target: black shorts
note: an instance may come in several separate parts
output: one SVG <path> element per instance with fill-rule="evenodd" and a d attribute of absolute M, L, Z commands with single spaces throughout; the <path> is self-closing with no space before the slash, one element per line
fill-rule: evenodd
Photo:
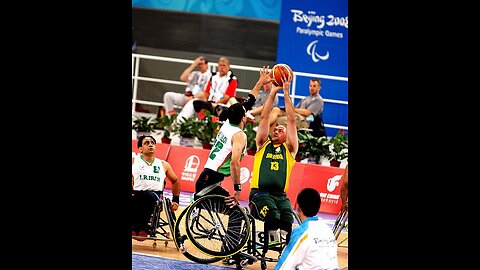
<path fill-rule="evenodd" d="M 197 193 L 209 186 L 217 183 L 222 182 L 225 177 L 226 176 L 222 174 L 207 168 L 205 168 L 200 175 L 196 181 L 195 186 L 195 193 Z M 226 196 L 230 196 L 228 191 L 223 188 L 220 185 L 216 187 L 211 191 L 204 195 L 210 194 L 214 194 Z M 194 195 L 195 200 L 199 198 L 198 196 Z"/>

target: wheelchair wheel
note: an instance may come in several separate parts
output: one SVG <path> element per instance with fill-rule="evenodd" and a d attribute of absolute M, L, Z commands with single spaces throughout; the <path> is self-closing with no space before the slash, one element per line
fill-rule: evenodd
<path fill-rule="evenodd" d="M 348 211 L 344 211 L 344 212 L 339 213 L 334 224 L 332 229 L 336 239 L 338 239 L 339 236 L 341 232 L 345 226 L 345 224 L 348 218 Z"/>
<path fill-rule="evenodd" d="M 199 250 L 191 243 L 186 234 L 185 223 L 182 219 L 184 219 L 187 209 L 180 213 L 174 225 L 173 235 L 175 244 L 177 248 L 185 257 L 192 261 L 203 264 L 207 264 L 216 262 L 221 260 L 222 258 L 215 257 L 205 254 Z"/>
<path fill-rule="evenodd" d="M 298 214 L 295 210 L 292 210 L 294 218 L 294 225 L 296 221 L 297 226 L 298 224 L 299 226 L 302 222 Z"/>
<path fill-rule="evenodd" d="M 171 210 L 171 202 L 169 198 L 165 198 L 164 196 L 163 200 L 164 206 L 165 204 L 165 209 L 164 209 L 167 219 L 168 224 L 169 224 L 170 231 L 173 235 L 174 231 L 174 225 L 176 222 L 176 217 L 175 213 Z M 173 236 L 172 237 L 173 239 Z"/>
<path fill-rule="evenodd" d="M 250 221 L 243 207 L 236 205 L 231 208 L 224 203 L 225 196 L 219 195 L 208 195 L 200 198 L 193 202 L 187 211 L 185 219 L 186 229 L 187 236 L 194 246 L 206 254 L 219 257 L 223 257 L 230 256 L 238 252 L 244 247 L 250 236 Z"/>
<path fill-rule="evenodd" d="M 160 224 L 162 220 L 161 218 L 162 204 L 162 202 L 158 200 L 155 206 L 149 222 L 150 228 L 148 234 L 149 232 L 149 236 L 154 237 L 156 237 L 157 229 L 157 228 L 162 226 Z"/>

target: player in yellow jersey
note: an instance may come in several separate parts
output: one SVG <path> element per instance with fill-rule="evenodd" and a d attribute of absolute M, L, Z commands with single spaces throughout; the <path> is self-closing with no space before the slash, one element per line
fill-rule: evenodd
<path fill-rule="evenodd" d="M 292 207 L 290 201 L 286 195 L 288 189 L 291 172 L 295 162 L 295 156 L 298 150 L 298 145 L 297 128 L 295 122 L 295 115 L 294 106 L 289 94 L 291 79 L 282 78 L 288 129 L 282 125 L 277 125 L 269 136 L 269 115 L 272 109 L 275 96 L 283 88 L 273 86 L 262 112 L 257 134 L 256 139 L 257 151 L 254 158 L 253 173 L 250 187 L 251 189 L 249 200 L 255 203 L 260 215 L 265 221 L 265 225 L 270 233 L 280 228 L 281 233 L 288 243 L 292 229 L 293 219 Z"/>

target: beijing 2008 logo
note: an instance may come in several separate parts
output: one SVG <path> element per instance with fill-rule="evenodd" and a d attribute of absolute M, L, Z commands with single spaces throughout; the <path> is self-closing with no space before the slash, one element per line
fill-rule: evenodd
<path fill-rule="evenodd" d="M 339 185 L 339 181 L 342 179 L 342 175 L 336 175 L 331 178 L 328 179 L 327 184 L 327 189 L 329 192 L 333 192 L 338 185 Z"/>

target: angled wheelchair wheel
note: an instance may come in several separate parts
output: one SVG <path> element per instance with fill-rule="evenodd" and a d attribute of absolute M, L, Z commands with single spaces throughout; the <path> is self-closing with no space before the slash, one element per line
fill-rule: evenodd
<path fill-rule="evenodd" d="M 207 264 L 216 262 L 221 260 L 222 258 L 210 256 L 202 252 L 194 246 L 188 238 L 186 234 L 185 223 L 184 218 L 188 208 L 182 211 L 178 217 L 174 225 L 173 236 L 174 234 L 174 241 L 177 248 L 185 257 L 192 261 L 203 264 Z"/>
<path fill-rule="evenodd" d="M 154 237 L 156 237 L 157 232 L 158 233 L 157 229 L 163 227 L 163 223 L 165 223 L 161 216 L 161 213 L 163 209 L 163 203 L 160 198 L 155 205 L 155 206 L 149 222 L 150 227 L 149 232 L 149 236 Z"/>
<path fill-rule="evenodd" d="M 338 214 L 332 229 L 336 239 L 338 239 L 339 236 L 342 230 L 345 228 L 347 220 L 348 220 L 348 211 L 343 211 L 345 212 L 341 212 Z"/>
<path fill-rule="evenodd" d="M 301 224 L 302 222 L 298 214 L 295 210 L 292 210 L 294 219 L 294 224 L 298 225 L 297 226 Z"/>
<path fill-rule="evenodd" d="M 150 218 L 150 222 L 149 223 L 150 227 L 149 232 L 149 236 L 153 238 L 153 240 L 164 240 L 169 241 L 173 240 L 173 235 L 174 225 L 176 218 L 174 212 L 170 210 L 171 203 L 170 199 L 160 196 L 158 199 L 153 212 Z M 165 217 L 161 214 L 164 210 Z M 167 245 L 167 242 L 164 243 Z"/>
<path fill-rule="evenodd" d="M 224 203 L 225 196 L 219 195 L 208 195 L 200 198 L 193 202 L 188 209 L 185 217 L 186 231 L 188 238 L 192 243 L 196 247 L 201 251 L 212 256 L 223 257 L 230 256 L 240 251 L 246 244 L 250 236 L 250 221 L 243 207 L 236 205 L 231 208 Z"/>
<path fill-rule="evenodd" d="M 171 204 L 172 204 L 169 198 L 167 198 L 163 197 L 164 209 L 167 219 L 168 224 L 170 229 L 170 231 L 173 235 L 174 231 L 174 225 L 176 221 L 176 217 L 175 213 L 171 210 Z M 173 236 L 172 237 L 173 239 Z"/>

